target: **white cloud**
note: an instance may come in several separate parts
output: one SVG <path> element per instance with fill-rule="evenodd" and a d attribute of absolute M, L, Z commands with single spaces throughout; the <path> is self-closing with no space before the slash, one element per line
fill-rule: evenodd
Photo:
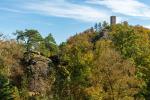
<path fill-rule="evenodd" d="M 150 25 L 144 25 L 144 27 L 150 29 Z"/>
<path fill-rule="evenodd" d="M 57 0 L 55 1 L 43 1 L 39 2 L 29 3 L 24 6 L 24 8 L 28 10 L 32 13 L 32 12 L 46 15 L 50 16 L 54 16 L 67 18 L 79 20 L 91 22 L 95 22 L 105 20 L 109 17 L 109 15 L 106 11 L 90 7 L 90 6 L 78 4 L 69 3 L 67 0 Z"/>
<path fill-rule="evenodd" d="M 15 13 L 23 13 L 19 10 L 10 8 L 3 7 L 0 7 L 0 10 L 7 11 Z"/>
<path fill-rule="evenodd" d="M 93 4 L 102 5 L 112 10 L 113 12 L 118 13 L 125 15 L 131 16 L 144 17 L 150 18 L 150 7 L 147 5 L 143 3 L 138 1 L 139 0 L 87 0 L 87 3 Z"/>

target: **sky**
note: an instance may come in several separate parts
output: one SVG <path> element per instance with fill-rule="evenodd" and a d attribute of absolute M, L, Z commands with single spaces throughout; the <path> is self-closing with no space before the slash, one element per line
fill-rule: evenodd
<path fill-rule="evenodd" d="M 14 37 L 10 34 L 13 33 L 17 30 L 31 29 L 35 29 L 39 31 L 42 35 L 44 37 L 51 33 L 54 37 L 57 43 L 59 44 L 75 34 L 83 31 L 89 28 L 95 24 L 97 22 L 101 22 L 105 21 L 109 22 L 109 18 L 113 15 L 117 16 L 117 22 L 119 23 L 123 21 L 127 21 L 132 25 L 142 25 L 146 27 L 150 28 L 150 0 L 0 0 L 0 33 L 2 33 L 9 37 Z"/>

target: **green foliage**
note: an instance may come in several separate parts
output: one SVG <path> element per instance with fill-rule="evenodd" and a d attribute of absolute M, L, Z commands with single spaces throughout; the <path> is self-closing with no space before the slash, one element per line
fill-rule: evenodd
<path fill-rule="evenodd" d="M 150 54 L 149 35 L 150 31 L 149 30 L 144 28 L 140 26 L 130 26 L 122 24 L 118 24 L 118 25 L 111 27 L 111 31 L 110 35 L 112 36 L 112 40 L 114 44 L 118 51 L 120 51 L 123 56 L 128 59 L 132 60 L 137 66 L 138 71 L 137 74 L 138 77 L 143 79 L 147 85 L 145 86 L 147 87 L 146 92 L 147 90 L 146 94 L 145 92 L 143 94 L 148 96 L 149 99 L 149 87 L 148 89 L 150 80 L 149 76 L 150 77 L 149 71 L 150 73 Z M 145 91 L 145 89 L 143 90 Z"/>
<path fill-rule="evenodd" d="M 86 31 L 86 34 L 81 34 L 76 36 L 69 39 L 67 43 L 61 45 L 61 51 L 60 56 L 61 60 L 67 62 L 67 65 L 62 64 L 58 65 L 57 77 L 55 85 L 57 86 L 57 91 L 56 89 L 58 95 L 57 95 L 59 99 L 68 99 L 66 100 L 74 99 L 72 100 L 79 99 L 85 99 L 87 98 L 85 93 L 84 90 L 84 89 L 90 85 L 89 77 L 90 75 L 90 67 L 92 63 L 91 62 L 93 58 L 92 50 L 93 46 L 93 44 L 88 40 L 91 40 L 91 35 L 94 35 L 91 33 L 92 34 L 88 34 Z"/>
<path fill-rule="evenodd" d="M 105 21 L 102 23 L 100 22 L 95 24 L 94 27 L 94 28 L 96 32 L 100 32 L 102 29 L 109 28 L 109 24 Z"/>
<path fill-rule="evenodd" d="M 113 37 L 112 39 L 114 43 L 117 47 L 118 50 L 121 51 L 121 52 L 124 56 L 129 58 L 133 57 L 139 53 L 140 53 L 139 49 L 139 45 L 135 42 L 137 41 L 139 37 L 138 36 L 135 32 L 131 27 L 127 27 L 123 25 L 119 25 L 118 28 L 116 25 L 117 30 L 114 32 L 112 32 Z"/>
<path fill-rule="evenodd" d="M 17 41 L 22 42 L 23 42 L 24 46 L 25 46 L 26 50 L 28 53 L 32 51 L 36 51 L 39 52 L 45 56 L 49 57 L 50 56 L 55 55 L 53 54 L 57 54 L 58 50 L 58 47 L 52 35 L 50 33 L 47 37 L 43 38 L 37 30 L 29 29 L 31 30 L 26 29 L 25 31 L 16 31 L 16 33 L 14 33 L 17 37 Z"/>
<path fill-rule="evenodd" d="M 111 47 L 112 43 L 110 40 L 101 40 L 96 43 L 95 60 L 93 61 L 94 65 L 92 68 L 92 80 L 93 86 L 96 86 L 101 87 L 101 95 L 102 99 L 107 100 L 127 100 L 127 98 L 134 99 L 139 92 L 141 91 L 139 83 L 140 84 L 143 82 L 134 76 L 137 74 L 135 74 L 136 70 L 134 64 L 127 60 L 124 60 L 118 52 L 117 52 Z"/>
<path fill-rule="evenodd" d="M 0 99 L 3 100 L 14 100 L 15 97 L 13 95 L 13 89 L 9 82 L 9 81 L 5 76 L 1 75 L 0 76 Z"/>
<path fill-rule="evenodd" d="M 17 40 L 23 42 L 24 42 L 24 44 L 26 48 L 26 49 L 28 52 L 32 50 L 36 50 L 39 46 L 39 45 L 42 40 L 42 38 L 40 34 L 37 30 L 31 30 L 33 29 L 29 30 L 27 29 L 24 31 L 15 31 L 17 32 L 13 34 L 17 35 Z"/>
<path fill-rule="evenodd" d="M 107 22 L 105 20 L 102 24 L 103 29 L 104 28 L 108 28 L 109 26 Z"/>
<path fill-rule="evenodd" d="M 58 52 L 58 47 L 54 38 L 53 37 L 51 33 L 46 37 L 45 38 L 44 40 L 45 44 L 45 48 L 49 51 L 50 51 L 48 55 L 47 53 L 48 57 L 54 55 L 56 55 Z"/>
<path fill-rule="evenodd" d="M 95 34 L 91 34 L 86 32 L 87 33 L 80 34 L 70 38 L 65 45 L 61 45 L 61 60 L 67 61 L 69 63 L 65 66 L 64 66 L 60 64 L 58 68 L 64 68 L 67 72 L 68 73 L 66 77 L 62 77 L 63 75 L 65 76 L 65 72 L 62 73 L 62 70 L 58 69 L 57 70 L 58 72 L 57 77 L 55 85 L 58 86 L 56 90 L 58 95 L 57 94 L 58 99 L 76 100 L 76 99 L 97 100 L 106 100 L 131 99 L 131 100 L 135 98 L 141 90 L 139 84 L 143 83 L 142 82 L 142 81 L 136 78 L 136 72 L 135 65 L 129 61 L 128 60 L 124 60 L 113 48 L 114 48 L 113 44 L 111 40 L 106 40 L 106 41 L 102 39 L 98 41 L 97 40 L 95 45 L 90 41 Z"/>
<path fill-rule="evenodd" d="M 29 29 L 24 30 L 26 31 L 17 31 L 14 33 L 17 37 L 17 42 L 14 40 L 0 40 L 0 99 L 9 100 L 76 100 L 135 100 L 149 100 L 150 96 L 150 47 L 149 43 L 150 35 L 150 30 L 144 28 L 140 26 L 130 26 L 127 24 L 120 24 L 109 26 L 107 22 L 104 21 L 102 24 L 100 23 L 95 24 L 94 30 L 93 27 L 84 31 L 83 33 L 77 34 L 71 37 L 65 42 L 59 45 L 58 47 L 52 35 L 53 34 L 48 34 L 44 39 L 41 35 L 37 30 Z M 101 38 L 101 32 L 107 31 L 109 38 Z"/>

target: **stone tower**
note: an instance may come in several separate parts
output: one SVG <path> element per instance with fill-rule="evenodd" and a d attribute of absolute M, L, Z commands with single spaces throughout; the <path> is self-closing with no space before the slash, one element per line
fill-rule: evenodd
<path fill-rule="evenodd" d="M 116 16 L 111 16 L 110 19 L 110 25 L 115 25 L 116 23 Z"/>

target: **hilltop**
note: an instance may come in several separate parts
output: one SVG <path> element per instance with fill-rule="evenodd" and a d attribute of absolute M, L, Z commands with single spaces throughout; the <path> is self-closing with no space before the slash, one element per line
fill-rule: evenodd
<path fill-rule="evenodd" d="M 10 100 L 11 97 L 15 100 L 79 100 L 145 100 L 143 99 L 149 100 L 150 96 L 150 87 L 149 89 L 150 80 L 150 30 L 141 26 L 132 26 L 127 23 L 121 23 L 117 24 L 113 22 L 110 26 L 105 22 L 103 23 L 99 23 L 89 29 L 86 30 L 71 37 L 65 42 L 64 42 L 58 46 L 50 33 L 45 39 L 41 35 L 37 30 L 16 31 L 16 40 L 0 40 L 0 80 L 1 82 L 0 87 L 1 89 L 0 94 L 0 99 Z"/>

